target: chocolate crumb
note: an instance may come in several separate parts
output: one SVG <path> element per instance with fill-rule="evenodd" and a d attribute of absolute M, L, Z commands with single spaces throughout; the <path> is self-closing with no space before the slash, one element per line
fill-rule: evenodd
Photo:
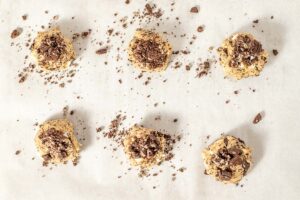
<path fill-rule="evenodd" d="M 13 30 L 11 34 L 11 38 L 14 39 L 19 36 L 22 32 L 23 31 L 22 28 L 17 28 Z"/>
<path fill-rule="evenodd" d="M 257 24 L 258 22 L 259 24 L 259 20 L 257 19 L 252 22 Z"/>
<path fill-rule="evenodd" d="M 236 90 L 235 89 L 234 94 L 238 94 L 239 92 L 240 91 Z"/>
<path fill-rule="evenodd" d="M 102 48 L 96 51 L 97 56 L 98 55 L 106 54 L 107 52 L 107 48 Z"/>
<path fill-rule="evenodd" d="M 178 119 L 176 117 L 173 121 L 174 123 L 178 122 Z"/>
<path fill-rule="evenodd" d="M 277 56 L 278 54 L 278 50 L 274 49 L 272 51 L 274 56 Z"/>
<path fill-rule="evenodd" d="M 22 18 L 24 21 L 27 20 L 28 15 L 26 14 L 25 13 L 22 17 Z"/>
<path fill-rule="evenodd" d="M 17 150 L 15 153 L 15 155 L 19 155 L 21 152 L 21 150 Z"/>
<path fill-rule="evenodd" d="M 199 32 L 203 32 L 204 31 L 204 27 L 202 26 L 198 26 L 197 31 Z"/>
<path fill-rule="evenodd" d="M 182 167 L 178 169 L 178 171 L 183 172 L 187 169 L 184 167 Z"/>
<path fill-rule="evenodd" d="M 98 133 L 100 132 L 105 128 L 103 126 L 96 128 L 96 132 Z"/>
<path fill-rule="evenodd" d="M 125 4 L 129 4 L 130 2 L 130 0 L 125 0 Z"/>
<path fill-rule="evenodd" d="M 227 105 L 230 101 L 231 100 L 226 100 L 225 102 Z"/>
<path fill-rule="evenodd" d="M 53 20 L 58 20 L 59 19 L 59 15 L 55 15 L 54 17 L 53 15 Z"/>
<path fill-rule="evenodd" d="M 190 11 L 192 13 L 198 13 L 199 12 L 198 7 L 195 6 L 191 8 Z"/>
<path fill-rule="evenodd" d="M 258 113 L 255 117 L 253 121 L 253 124 L 257 124 L 258 123 L 262 120 L 262 116 L 261 113 Z"/>

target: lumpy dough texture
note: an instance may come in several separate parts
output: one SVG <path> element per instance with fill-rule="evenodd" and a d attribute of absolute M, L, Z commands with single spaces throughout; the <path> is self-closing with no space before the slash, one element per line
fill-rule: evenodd
<path fill-rule="evenodd" d="M 248 170 L 252 164 L 251 157 L 251 149 L 245 145 L 244 141 L 240 140 L 240 139 L 233 136 L 223 136 L 217 140 L 207 147 L 207 148 L 203 150 L 202 155 L 204 162 L 206 168 L 205 173 L 214 177 L 215 179 L 224 183 L 238 183 L 246 174 Z"/>
<path fill-rule="evenodd" d="M 40 67 L 47 70 L 60 70 L 66 68 L 71 62 L 71 61 L 75 59 L 75 53 L 72 42 L 64 36 L 58 28 L 54 28 L 47 31 L 39 32 L 33 43 L 31 47 L 32 54 L 35 59 Z"/>
<path fill-rule="evenodd" d="M 247 33 L 237 33 L 224 40 L 221 47 L 218 48 L 218 52 L 220 57 L 220 62 L 224 69 L 226 75 L 238 79 L 246 78 L 250 76 L 258 76 L 264 67 L 267 62 L 268 55 L 266 51 L 262 47 L 261 43 L 256 40 L 251 34 Z"/>
<path fill-rule="evenodd" d="M 167 158 L 167 154 L 169 150 L 169 146 L 168 142 L 171 138 L 169 136 L 154 130 L 134 125 L 130 130 L 129 128 L 127 135 L 123 141 L 124 146 L 124 150 L 130 161 L 133 166 L 139 166 L 142 168 L 147 168 L 160 163 Z"/>
<path fill-rule="evenodd" d="M 138 29 L 135 34 L 129 45 L 128 50 L 129 61 L 136 67 L 137 67 L 143 71 L 155 72 L 164 70 L 167 68 L 172 51 L 171 45 L 166 41 L 158 34 L 154 32 L 142 29 Z"/>
<path fill-rule="evenodd" d="M 75 163 L 79 155 L 80 145 L 77 140 L 74 134 L 74 129 L 72 124 L 68 120 L 64 119 L 59 119 L 55 120 L 48 121 L 42 124 L 35 138 L 35 143 L 38 151 L 43 159 L 43 165 L 47 165 L 50 163 L 57 164 L 61 163 L 65 163 L 68 161 L 72 161 Z"/>

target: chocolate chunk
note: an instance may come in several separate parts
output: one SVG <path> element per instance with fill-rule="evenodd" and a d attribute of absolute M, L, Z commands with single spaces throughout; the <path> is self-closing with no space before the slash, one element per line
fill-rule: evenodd
<path fill-rule="evenodd" d="M 243 162 L 242 158 L 240 156 L 237 156 L 233 157 L 230 161 L 230 165 L 241 165 Z"/>
<path fill-rule="evenodd" d="M 192 13 L 198 13 L 199 12 L 198 7 L 195 6 L 191 8 L 190 11 Z"/>
<path fill-rule="evenodd" d="M 24 21 L 27 20 L 28 16 L 28 14 L 27 16 L 26 14 L 22 16 L 22 18 Z"/>
<path fill-rule="evenodd" d="M 135 57 L 140 63 L 147 64 L 152 68 L 161 67 L 165 62 L 167 58 L 167 55 L 163 52 L 162 51 L 159 44 L 154 41 L 148 40 L 143 40 L 141 39 L 136 41 L 136 47 L 133 51 Z"/>
<path fill-rule="evenodd" d="M 278 50 L 274 49 L 272 51 L 274 56 L 277 56 L 278 54 Z"/>
<path fill-rule="evenodd" d="M 21 28 L 17 28 L 13 30 L 11 34 L 11 38 L 14 39 L 19 36 L 22 32 L 23 30 Z"/>
<path fill-rule="evenodd" d="M 21 152 L 21 150 L 17 150 L 15 153 L 15 155 L 19 155 Z"/>
<path fill-rule="evenodd" d="M 45 155 L 43 155 L 43 158 L 45 162 L 49 161 L 52 158 L 56 156 L 61 159 L 63 159 L 67 157 L 68 155 L 67 149 L 69 148 L 69 143 L 68 143 L 70 140 L 63 132 L 54 128 L 50 128 L 42 133 L 39 137 L 41 140 L 42 144 L 46 146 L 49 150 L 49 153 Z"/>
<path fill-rule="evenodd" d="M 259 54 L 263 51 L 262 46 L 257 40 L 253 39 L 246 35 L 242 35 L 238 36 L 234 45 L 234 54 L 232 59 L 229 64 L 230 66 L 235 68 L 241 64 L 242 63 L 248 66 L 251 65 L 258 60 L 258 58 Z"/>
<path fill-rule="evenodd" d="M 232 155 L 242 155 L 242 150 L 236 147 L 232 147 L 228 149 L 228 153 Z"/>
<path fill-rule="evenodd" d="M 259 112 L 255 117 L 253 121 L 253 124 L 255 124 L 259 123 L 262 119 L 262 116 Z"/>
<path fill-rule="evenodd" d="M 133 153 L 133 156 L 136 158 L 150 158 L 156 155 L 156 154 L 161 148 L 159 138 L 158 139 L 159 133 L 155 131 L 152 131 L 151 133 L 144 138 L 135 138 L 134 142 L 131 144 L 130 149 Z"/>
<path fill-rule="evenodd" d="M 242 165 L 242 166 L 244 169 L 244 174 L 242 175 L 246 175 L 247 172 L 250 167 L 250 164 L 246 161 L 244 161 Z"/>
<path fill-rule="evenodd" d="M 42 55 L 44 56 L 44 61 L 50 60 L 52 61 L 56 61 L 60 59 L 62 55 L 66 53 L 66 45 L 64 42 L 62 37 L 58 35 L 51 35 L 53 36 L 49 36 L 44 39 L 39 47 L 38 46 L 37 52 Z"/>
<path fill-rule="evenodd" d="M 96 54 L 100 55 L 108 53 L 107 52 L 107 48 L 102 48 L 98 50 L 97 49 Z"/>
<path fill-rule="evenodd" d="M 223 180 L 227 181 L 231 179 L 232 175 L 232 171 L 230 169 L 226 169 L 224 170 L 220 170 L 219 172 L 219 176 L 221 180 Z"/>
<path fill-rule="evenodd" d="M 228 140 L 225 136 L 224 141 L 225 146 L 229 145 L 228 144 Z"/>
<path fill-rule="evenodd" d="M 202 26 L 198 26 L 197 31 L 199 32 L 203 32 L 204 31 L 204 27 Z"/>

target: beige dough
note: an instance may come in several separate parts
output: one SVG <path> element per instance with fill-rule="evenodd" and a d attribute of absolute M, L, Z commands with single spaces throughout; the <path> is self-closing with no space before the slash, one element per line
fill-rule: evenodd
<path fill-rule="evenodd" d="M 135 125 L 129 130 L 127 135 L 123 141 L 124 146 L 124 150 L 130 161 L 133 166 L 139 166 L 142 168 L 148 168 L 158 164 L 165 160 L 169 158 L 169 151 L 171 150 L 170 145 L 170 136 L 161 133 L 153 130 Z"/>
<path fill-rule="evenodd" d="M 136 67 L 143 71 L 154 72 L 164 71 L 167 67 L 172 53 L 172 49 L 170 44 L 166 41 L 158 34 L 154 32 L 142 29 L 137 29 L 134 36 L 129 45 L 128 50 L 129 61 Z"/>
<path fill-rule="evenodd" d="M 243 141 L 233 136 L 223 136 L 217 140 L 210 145 L 205 149 L 203 150 L 202 155 L 204 162 L 206 168 L 205 173 L 214 177 L 215 179 L 224 183 L 232 183 L 236 184 L 245 176 L 248 170 L 252 164 L 251 157 L 251 149 L 245 145 Z"/>
<path fill-rule="evenodd" d="M 220 57 L 220 62 L 224 69 L 226 75 L 234 78 L 239 79 L 246 78 L 250 76 L 258 76 L 264 67 L 267 62 L 268 55 L 266 51 L 262 47 L 262 46 L 251 34 L 247 33 L 236 33 L 228 38 L 223 42 L 221 47 L 218 48 L 218 52 Z"/>
<path fill-rule="evenodd" d="M 42 68 L 46 70 L 59 70 L 64 69 L 69 66 L 71 62 L 75 59 L 75 53 L 72 42 L 64 36 L 58 28 L 54 28 L 47 31 L 39 32 L 33 43 L 31 47 L 32 54 L 36 61 L 38 65 Z"/>
<path fill-rule="evenodd" d="M 59 119 L 55 120 L 47 121 L 40 125 L 40 128 L 35 138 L 35 142 L 37 149 L 44 161 L 44 165 L 51 163 L 55 164 L 64 163 L 68 161 L 73 161 L 74 164 L 79 156 L 80 145 L 77 140 L 74 134 L 74 129 L 72 124 L 66 119 Z"/>

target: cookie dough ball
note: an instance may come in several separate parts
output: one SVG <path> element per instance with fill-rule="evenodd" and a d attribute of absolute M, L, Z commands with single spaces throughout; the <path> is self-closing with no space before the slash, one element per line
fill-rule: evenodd
<path fill-rule="evenodd" d="M 167 68 L 170 57 L 172 53 L 172 49 L 170 44 L 166 41 L 158 34 L 151 31 L 146 30 L 142 29 L 137 29 L 133 38 L 129 45 L 128 52 L 129 57 L 129 61 L 131 61 L 134 66 L 139 68 L 143 71 L 154 72 L 164 71 Z"/>
<path fill-rule="evenodd" d="M 251 149 L 245 145 L 244 141 L 240 140 L 240 139 L 233 136 L 223 136 L 217 140 L 213 143 L 203 150 L 202 155 L 206 169 L 204 173 L 215 177 L 215 179 L 224 183 L 232 183 L 236 184 L 245 176 L 248 170 L 252 164 L 251 157 Z"/>
<path fill-rule="evenodd" d="M 258 76 L 264 67 L 267 62 L 268 53 L 262 48 L 261 43 L 256 40 L 251 34 L 247 33 L 237 33 L 228 38 L 223 42 L 222 46 L 218 48 L 218 52 L 220 57 L 220 61 L 225 71 L 226 75 L 233 77 L 239 80 L 239 79 L 246 78 L 250 76 Z"/>
<path fill-rule="evenodd" d="M 54 28 L 44 32 L 39 32 L 33 43 L 31 47 L 32 54 L 39 66 L 47 70 L 60 70 L 68 67 L 71 61 L 75 59 L 75 52 L 71 41 L 64 36 L 58 28 Z"/>
<path fill-rule="evenodd" d="M 159 164 L 165 160 L 169 160 L 172 154 L 170 154 L 172 141 L 170 136 L 151 129 L 146 128 L 138 126 L 133 126 L 128 132 L 128 133 L 124 140 L 123 139 L 124 150 L 133 166 L 139 166 L 142 168 L 148 168 L 154 165 Z"/>
<path fill-rule="evenodd" d="M 64 119 L 58 119 L 54 120 L 48 121 L 42 124 L 35 138 L 35 142 L 37 149 L 44 161 L 42 165 L 46 166 L 50 163 L 57 164 L 61 163 L 65 163 L 70 160 L 75 164 L 79 155 L 80 145 L 77 140 L 74 134 L 74 129 L 72 124 L 68 120 Z"/>

